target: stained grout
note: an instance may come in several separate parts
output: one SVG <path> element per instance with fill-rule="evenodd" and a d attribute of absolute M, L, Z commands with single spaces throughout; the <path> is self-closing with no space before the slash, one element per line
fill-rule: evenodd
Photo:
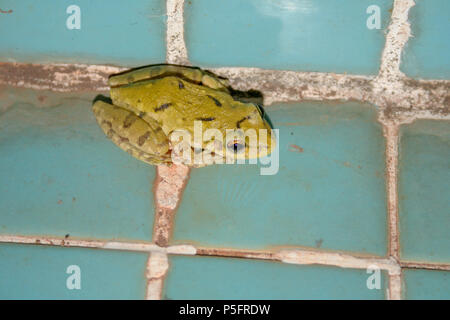
<path fill-rule="evenodd" d="M 147 276 L 147 281 L 146 300 L 161 300 L 164 284 L 165 278 L 169 268 L 168 255 L 163 252 L 153 252 L 149 254 L 147 265 L 147 271 L 146 278 Z"/>
<path fill-rule="evenodd" d="M 166 44 L 166 62 L 170 64 L 188 65 L 190 64 L 188 58 L 186 44 L 184 38 L 184 0 L 166 0 L 167 19 Z"/>
<path fill-rule="evenodd" d="M 446 263 L 436 263 L 422 262 L 404 261 L 400 261 L 399 263 L 401 267 L 401 268 L 412 269 L 424 269 L 433 270 L 450 271 L 450 264 Z"/>
<path fill-rule="evenodd" d="M 450 89 L 450 80 L 418 80 L 406 78 L 394 83 L 391 91 L 378 84 L 377 78 L 365 76 L 329 73 L 306 72 L 236 67 L 208 68 L 221 76 L 228 77 L 233 88 L 244 91 L 251 90 L 257 90 L 263 93 L 264 104 L 269 106 L 275 103 L 302 101 L 359 101 L 373 104 L 378 107 L 381 122 L 394 122 L 398 124 L 409 123 L 417 119 L 435 119 L 450 120 L 450 110 L 448 106 L 448 93 Z M 124 70 L 124 68 L 98 65 L 49 64 L 45 65 L 35 64 L 0 62 L 0 84 L 39 90 L 48 90 L 59 92 L 108 91 L 107 80 L 110 75 Z"/>
<path fill-rule="evenodd" d="M 153 241 L 159 245 L 167 247 L 174 222 L 175 212 L 181 197 L 182 192 L 185 187 L 189 174 L 189 169 L 184 166 L 173 165 L 171 168 L 164 166 L 158 166 L 155 181 L 154 189 L 155 197 L 155 217 L 153 231 Z M 184 39 L 184 0 L 166 0 L 167 21 L 166 28 L 166 63 L 184 65 L 189 65 L 185 40 Z M 159 253 L 156 255 L 151 253 L 147 265 L 148 270 L 147 291 L 146 299 L 151 300 L 161 300 L 165 279 L 169 266 L 167 253 Z"/>
<path fill-rule="evenodd" d="M 381 61 L 379 74 L 375 77 L 359 75 L 271 70 L 256 68 L 214 68 L 210 70 L 229 78 L 232 86 L 240 90 L 256 89 L 263 92 L 266 105 L 278 102 L 313 100 L 356 100 L 373 103 L 380 108 L 380 116 L 386 140 L 386 176 L 388 207 L 389 258 L 356 257 L 352 255 L 315 250 L 285 249 L 273 252 L 216 248 L 197 248 L 190 245 L 168 246 L 173 221 L 155 219 L 154 230 L 159 230 L 164 240 L 159 240 L 155 231 L 152 243 L 139 243 L 65 239 L 46 237 L 0 236 L 0 242 L 53 245 L 149 252 L 147 271 L 147 299 L 161 299 L 164 280 L 168 270 L 168 254 L 233 257 L 279 261 L 286 263 L 331 265 L 346 268 L 364 268 L 370 263 L 378 264 L 389 273 L 388 300 L 401 299 L 402 284 L 401 268 L 415 268 L 439 270 L 450 270 L 450 264 L 441 264 L 401 261 L 399 255 L 398 205 L 397 182 L 398 150 L 398 125 L 418 119 L 450 119 L 450 113 L 444 102 L 450 89 L 450 80 L 416 80 L 408 78 L 400 70 L 401 53 L 411 34 L 408 12 L 415 4 L 413 0 L 395 0 Z M 68 91 L 96 90 L 109 91 L 106 81 L 109 75 L 124 70 L 124 68 L 97 65 L 63 64 L 38 65 L 14 63 L 0 63 L 0 83 L 39 90 Z M 167 63 L 189 65 L 188 54 L 184 37 L 183 0 L 166 0 L 167 11 L 166 58 Z M 180 183 L 164 180 L 169 186 L 164 196 L 155 195 L 155 202 L 168 200 L 174 206 L 169 209 L 173 215 L 188 177 L 189 172 L 176 178 L 182 181 L 181 187 L 173 188 Z"/>

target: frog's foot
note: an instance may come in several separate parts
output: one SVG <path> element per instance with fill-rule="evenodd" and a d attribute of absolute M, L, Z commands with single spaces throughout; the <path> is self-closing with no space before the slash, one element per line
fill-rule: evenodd
<path fill-rule="evenodd" d="M 206 70 L 194 67 L 190 67 L 170 65 L 157 65 L 153 66 L 136 69 L 124 72 L 110 77 L 108 83 L 110 87 L 115 87 L 129 84 L 144 80 L 149 80 L 169 76 L 176 76 L 184 80 L 209 87 L 213 89 L 221 90 L 227 92 L 229 84 L 227 79 L 222 78 Z M 180 87 L 184 85 L 182 82 L 179 83 Z"/>
<path fill-rule="evenodd" d="M 148 121 L 148 119 L 144 120 L 132 112 L 111 104 L 99 100 L 94 103 L 93 110 L 98 123 L 106 135 L 118 146 L 136 158 L 150 164 L 156 165 L 172 162 L 169 149 L 169 142 L 166 135 L 156 121 L 152 120 Z"/>

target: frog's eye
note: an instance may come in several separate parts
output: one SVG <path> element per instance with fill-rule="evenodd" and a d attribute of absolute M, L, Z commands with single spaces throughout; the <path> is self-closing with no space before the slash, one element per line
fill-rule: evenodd
<path fill-rule="evenodd" d="M 233 141 L 232 141 L 227 144 L 227 148 L 231 151 L 235 152 L 233 153 L 238 153 L 244 149 L 244 144 L 240 143 L 241 142 L 235 140 Z"/>

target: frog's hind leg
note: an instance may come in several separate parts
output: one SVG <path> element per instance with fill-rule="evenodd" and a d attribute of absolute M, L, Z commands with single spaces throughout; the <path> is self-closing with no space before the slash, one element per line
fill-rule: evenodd
<path fill-rule="evenodd" d="M 108 83 L 110 87 L 115 87 L 134 83 L 139 81 L 155 79 L 167 76 L 176 76 L 187 81 L 198 84 L 202 84 L 211 88 L 226 91 L 229 84 L 227 79 L 221 78 L 211 72 L 194 67 L 190 67 L 170 65 L 156 65 L 154 66 L 146 67 L 127 71 L 110 77 Z M 184 85 L 181 81 L 180 88 Z"/>
<path fill-rule="evenodd" d="M 158 165 L 164 163 L 171 163 L 171 158 L 169 150 L 169 142 L 166 136 L 156 121 L 145 121 L 133 113 L 117 106 L 101 101 L 96 101 L 93 106 L 93 111 L 99 125 L 107 136 L 119 147 L 131 155 L 140 160 L 151 164 Z"/>

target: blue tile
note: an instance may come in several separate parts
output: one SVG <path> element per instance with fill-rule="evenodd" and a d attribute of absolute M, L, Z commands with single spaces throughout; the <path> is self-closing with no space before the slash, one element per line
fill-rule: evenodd
<path fill-rule="evenodd" d="M 450 235 L 449 231 L 450 221 L 450 170 L 450 122 L 446 121 L 420 120 L 401 128 L 400 137 L 399 174 L 399 206 L 401 253 L 402 259 L 442 262 L 450 262 Z"/>
<path fill-rule="evenodd" d="M 403 272 L 403 280 L 405 287 L 403 294 L 403 298 L 413 300 L 450 300 L 450 272 L 446 271 L 405 269 Z"/>
<path fill-rule="evenodd" d="M 261 0 L 230 0 L 226 1 L 214 0 L 185 1 L 186 36 L 189 58 L 195 64 L 207 66 L 238 66 L 311 71 L 366 74 L 377 74 L 382 50 L 384 46 L 384 33 L 389 21 L 389 10 L 392 6 L 392 0 L 375 1 L 380 9 L 381 28 L 369 30 L 366 21 L 372 15 L 366 13 L 367 8 L 375 3 L 371 0 L 350 0 L 337 2 L 333 0 L 312 1 L 308 0 L 281 1 Z"/>
<path fill-rule="evenodd" d="M 326 249 L 356 251 L 380 255 L 386 254 L 386 202 L 384 172 L 384 140 L 381 126 L 376 120 L 376 109 L 372 106 L 354 103 L 334 104 L 311 102 L 298 104 L 287 104 L 268 107 L 266 110 L 275 128 L 279 128 L 279 172 L 274 175 L 260 175 L 260 167 L 256 165 L 217 165 L 193 170 L 175 219 L 174 243 L 192 242 L 208 246 L 251 248 L 263 248 L 282 245 L 294 245 L 316 247 Z"/>
<path fill-rule="evenodd" d="M 145 295 L 146 282 L 145 275 L 148 255 L 143 253 L 126 252 L 91 249 L 55 247 L 9 244 L 0 244 L 0 299 L 143 299 Z M 75 278 L 79 274 L 79 289 L 73 287 L 77 283 Z M 75 266 L 71 270 L 68 266 Z M 67 284 L 69 276 L 69 289 Z"/>
<path fill-rule="evenodd" d="M 155 174 L 155 168 L 133 158 L 113 144 L 103 133 L 96 123 L 91 107 L 94 94 L 74 96 L 43 92 L 35 92 L 17 89 L 17 98 L 29 103 L 17 102 L 0 115 L 0 167 L 4 169 L 0 171 L 0 233 L 7 234 L 41 235 L 46 234 L 58 236 L 69 234 L 74 237 L 103 238 L 111 239 L 116 238 L 150 240 L 154 213 L 152 187 Z M 53 107 L 38 107 L 39 99 L 52 100 Z M 4 106 L 0 99 L 0 111 Z"/>
<path fill-rule="evenodd" d="M 386 278 L 383 272 L 380 273 L 380 289 L 367 289 L 367 278 L 372 275 L 363 270 L 344 269 L 321 266 L 302 266 L 263 261 L 226 258 L 196 257 L 186 257 L 179 256 L 170 258 L 170 268 L 165 284 L 163 298 L 168 299 L 383 299 L 386 288 Z"/>
<path fill-rule="evenodd" d="M 448 33 L 444 31 L 450 29 L 450 2 L 446 0 L 435 0 L 433 1 L 416 1 L 415 5 L 410 11 L 410 19 L 413 37 L 409 39 L 405 47 L 402 59 L 401 70 L 409 76 L 417 78 L 446 79 L 450 79 L 450 61 L 447 54 L 450 50 L 450 39 Z"/>
<path fill-rule="evenodd" d="M 79 0 L 75 2 L 66 0 L 60 1 L 43 0 L 38 3 L 31 0 L 18 1 L 4 0 L 1 9 L 5 11 L 12 10 L 12 13 L 2 13 L 0 21 L 0 60 L 5 61 L 36 62 L 72 62 L 114 64 L 129 66 L 135 66 L 141 64 L 162 63 L 165 59 L 165 40 L 166 22 L 165 1 L 159 0 L 139 0 L 125 3 L 119 0 L 108 1 L 107 5 L 100 1 Z M 67 8 L 72 5 L 77 5 L 81 12 L 81 29 L 67 29 L 66 22 L 72 14 L 66 13 Z"/>

